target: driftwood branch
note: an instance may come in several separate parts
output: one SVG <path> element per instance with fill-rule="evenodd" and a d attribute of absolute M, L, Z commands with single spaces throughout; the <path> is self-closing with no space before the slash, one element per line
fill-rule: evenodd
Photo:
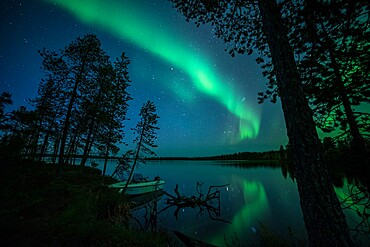
<path fill-rule="evenodd" d="M 217 220 L 229 223 L 231 222 L 222 219 L 216 218 L 220 216 L 220 191 L 217 189 L 228 186 L 229 184 L 222 185 L 218 186 L 210 186 L 206 195 L 204 196 L 199 188 L 201 185 L 199 182 L 197 185 L 197 189 L 199 196 L 190 196 L 188 197 L 180 194 L 177 184 L 174 190 L 175 195 L 172 195 L 166 192 L 164 192 L 168 197 L 167 201 L 165 202 L 168 206 L 162 209 L 161 212 L 166 210 L 171 207 L 175 206 L 176 208 L 174 215 L 177 221 L 180 209 L 187 207 L 196 208 L 200 209 L 197 215 L 202 214 L 202 212 L 206 210 L 208 213 L 211 220 Z"/>
<path fill-rule="evenodd" d="M 345 198 L 341 199 L 342 209 L 352 210 L 356 213 L 357 217 L 351 217 L 350 220 L 354 222 L 355 227 L 350 229 L 354 236 L 362 235 L 369 239 L 370 239 L 370 195 L 369 191 L 366 187 L 359 185 L 361 184 L 355 185 L 350 184 L 347 188 L 348 192 Z"/>

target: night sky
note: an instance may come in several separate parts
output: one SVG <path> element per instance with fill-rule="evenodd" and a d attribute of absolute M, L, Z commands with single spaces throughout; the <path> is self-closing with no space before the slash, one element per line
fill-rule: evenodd
<path fill-rule="evenodd" d="M 6 110 L 11 110 L 21 105 L 29 107 L 25 99 L 36 97 L 39 82 L 44 77 L 40 68 L 42 60 L 37 51 L 45 47 L 50 50 L 62 49 L 77 37 L 87 34 L 96 34 L 102 43 L 103 48 L 113 60 L 124 51 L 131 61 L 129 72 L 132 83 L 129 91 L 133 99 L 129 104 L 128 117 L 131 121 L 126 121 L 126 133 L 125 142 L 131 143 L 133 139 L 130 129 L 136 125 L 138 112 L 143 103 L 149 100 L 154 101 L 159 116 L 158 147 L 155 151 L 158 156 L 204 156 L 249 151 L 258 151 L 277 150 L 281 144 L 287 145 L 286 129 L 280 103 L 274 104 L 267 102 L 261 105 L 257 104 L 257 92 L 266 90 L 266 82 L 253 56 L 237 55 L 234 59 L 225 51 L 226 45 L 214 36 L 210 26 L 203 26 L 196 28 L 195 24 L 186 22 L 184 17 L 173 8 L 170 2 L 163 0 L 114 0 L 110 1 L 96 0 L 44 0 L 6 1 L 2 0 L 0 6 L 0 92 L 5 91 L 11 92 L 14 104 Z"/>

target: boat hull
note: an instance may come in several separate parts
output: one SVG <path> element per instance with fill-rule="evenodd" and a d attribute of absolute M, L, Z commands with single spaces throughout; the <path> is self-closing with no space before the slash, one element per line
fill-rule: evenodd
<path fill-rule="evenodd" d="M 166 181 L 159 179 L 161 180 L 148 181 L 136 183 L 132 183 L 128 184 L 128 186 L 126 190 L 126 194 L 131 195 L 137 195 L 141 194 L 150 193 L 159 190 L 163 190 L 165 182 Z M 119 189 L 119 192 L 123 192 L 123 190 L 126 184 L 125 180 L 124 182 L 121 182 L 110 185 L 109 187 Z"/>

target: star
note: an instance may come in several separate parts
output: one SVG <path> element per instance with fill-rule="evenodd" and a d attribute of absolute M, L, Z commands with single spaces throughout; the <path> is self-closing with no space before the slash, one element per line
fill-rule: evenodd
<path fill-rule="evenodd" d="M 225 50 L 225 45 L 221 39 L 215 38 L 211 26 L 202 26 L 198 28 L 192 23 L 185 22 L 183 17 L 168 1 L 154 0 L 149 4 L 142 1 L 129 0 L 125 1 L 51 0 L 29 0 L 27 1 L 7 1 L 5 7 L 0 9 L 0 14 L 4 20 L 1 24 L 2 33 L 8 33 L 0 42 L 0 67 L 1 89 L 10 91 L 13 95 L 14 107 L 27 104 L 24 99 L 36 97 L 39 83 L 45 76 L 40 68 L 42 61 L 36 50 L 47 49 L 53 51 L 62 49 L 75 39 L 89 33 L 96 34 L 100 40 L 103 48 L 109 55 L 112 61 L 124 52 L 130 58 L 129 73 L 131 84 L 129 91 L 133 100 L 129 102 L 128 115 L 131 119 L 125 123 L 126 143 L 130 142 L 130 128 L 136 125 L 138 110 L 146 100 L 153 100 L 160 114 L 159 125 L 157 154 L 161 156 L 203 156 L 220 154 L 225 150 L 237 152 L 244 151 L 261 151 L 263 133 L 270 125 L 269 121 L 276 112 L 282 116 L 281 108 L 257 104 L 257 91 L 263 91 L 265 80 L 260 73 L 260 68 L 255 63 L 253 58 L 246 56 L 231 57 Z M 275 123 L 282 131 L 275 131 L 276 138 L 271 138 L 271 144 L 266 149 L 277 148 L 287 140 L 283 120 Z M 185 149 L 178 145 L 178 137 L 182 137 L 181 144 L 190 147 Z M 199 147 L 200 140 L 208 145 Z M 215 145 L 220 148 L 214 150 Z"/>

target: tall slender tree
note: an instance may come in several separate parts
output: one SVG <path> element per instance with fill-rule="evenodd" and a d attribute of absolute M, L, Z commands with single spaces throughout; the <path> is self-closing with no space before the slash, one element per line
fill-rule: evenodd
<path fill-rule="evenodd" d="M 63 127 L 58 162 L 58 172 L 59 174 L 64 163 L 65 148 L 69 130 L 72 112 L 75 102 L 84 92 L 83 90 L 91 83 L 92 77 L 97 71 L 99 63 L 105 56 L 101 46 L 100 42 L 95 35 L 86 35 L 82 38 L 78 38 L 68 46 L 66 48 L 63 53 L 63 58 L 65 59 L 70 75 L 67 82 L 70 86 L 70 96 L 67 105 L 67 111 Z"/>
<path fill-rule="evenodd" d="M 157 120 L 159 117 L 156 113 L 156 108 L 153 102 L 147 101 L 142 107 L 139 114 L 140 118 L 139 122 L 134 129 L 134 133 L 137 135 L 134 141 L 136 145 L 135 149 L 127 152 L 133 155 L 131 169 L 125 186 L 122 193 L 125 193 L 128 185 L 131 181 L 135 168 L 139 162 L 145 161 L 145 155 L 155 155 L 155 153 L 150 149 L 158 146 L 155 144 L 156 136 L 156 132 L 159 128 L 157 126 Z"/>
<path fill-rule="evenodd" d="M 368 7 L 363 1 L 343 1 L 335 7 L 338 9 L 333 14 L 328 16 L 327 12 L 320 11 L 321 8 L 331 7 L 324 3 L 313 5 L 311 2 L 307 1 L 305 8 L 307 23 L 316 29 L 312 28 L 309 30 L 316 33 L 310 33 L 310 36 L 317 36 L 322 38 L 316 38 L 318 46 L 321 48 L 321 52 L 310 53 L 315 57 L 320 54 L 327 54 L 327 63 L 323 62 L 326 72 L 329 76 L 319 76 L 325 81 L 321 83 L 321 87 L 330 87 L 334 94 L 334 100 L 329 100 L 321 97 L 318 102 L 323 102 L 328 113 L 334 113 L 334 118 L 338 119 L 345 131 L 347 124 L 352 140 L 351 146 L 355 150 L 365 151 L 365 142 L 360 132 L 354 111 L 352 107 L 358 105 L 362 102 L 370 102 L 370 76 L 367 70 L 362 66 L 370 62 L 370 57 L 369 53 L 370 45 L 368 41 L 370 33 L 370 26 L 365 24 L 365 19 L 370 18 Z"/>
<path fill-rule="evenodd" d="M 5 107 L 6 105 L 10 105 L 13 103 L 11 99 L 11 94 L 8 92 L 2 92 L 0 96 L 0 131 L 7 128 L 6 124 L 5 124 L 7 120 L 6 116 L 8 115 L 10 115 L 5 113 Z"/>
<path fill-rule="evenodd" d="M 58 153 L 58 166 L 57 173 L 59 174 L 64 163 L 74 161 L 77 154 L 82 154 L 81 166 L 85 164 L 91 150 L 107 146 L 104 154 L 115 153 L 118 149 L 117 145 L 123 138 L 123 121 L 125 120 L 128 102 L 131 98 L 126 90 L 129 85 L 128 68 L 129 61 L 124 53 L 113 63 L 102 49 L 100 42 L 95 35 L 87 35 L 82 38 L 78 38 L 59 52 L 51 52 L 45 49 L 39 53 L 43 59 L 43 69 L 46 73 L 46 79 L 40 83 L 39 96 L 31 101 L 39 113 L 39 131 L 35 135 L 36 143 L 42 143 L 40 153 L 40 160 L 46 150 L 49 137 L 54 140 L 54 153 Z"/>
<path fill-rule="evenodd" d="M 282 10 L 284 21 L 289 28 L 289 38 L 294 50 L 297 63 L 306 95 L 309 97 L 310 104 L 314 112 L 314 118 L 317 126 L 327 133 L 340 128 L 350 135 L 352 141 L 351 145 L 354 150 L 365 150 L 365 143 L 360 131 L 366 129 L 359 125 L 357 119 L 367 114 L 354 111 L 353 107 L 363 102 L 369 102 L 369 79 L 368 66 L 370 58 L 369 52 L 370 46 L 368 41 L 370 33 L 368 4 L 363 1 L 350 1 L 346 0 L 336 1 L 314 1 L 303 0 L 299 1 L 285 1 Z M 271 81 L 270 88 L 275 88 L 277 82 Z M 271 91 L 267 91 L 265 96 L 271 97 Z"/>
<path fill-rule="evenodd" d="M 8 159 L 20 159 L 23 157 L 25 157 L 31 148 L 30 145 L 32 139 L 32 135 L 34 131 L 34 125 L 36 117 L 35 111 L 27 110 L 25 106 L 20 106 L 19 108 L 10 112 L 9 116 L 6 120 L 4 128 L 1 130 L 6 133 L 2 136 L 0 152 L 2 157 Z"/>
<path fill-rule="evenodd" d="M 123 124 L 126 117 L 128 104 L 127 103 L 131 98 L 127 91 L 130 81 L 128 74 L 128 66 L 130 62 L 123 52 L 121 57 L 116 59 L 114 63 L 114 78 L 113 83 L 109 85 L 109 90 L 107 95 L 109 104 L 103 107 L 104 114 L 101 115 L 104 120 L 100 126 L 100 129 L 98 133 L 99 143 L 101 143 L 101 149 L 105 158 L 103 170 L 103 175 L 105 175 L 109 153 L 116 154 L 119 149 L 117 145 L 118 143 L 122 143 L 123 137 L 124 139 Z"/>
<path fill-rule="evenodd" d="M 349 234 L 348 226 L 333 188 L 328 173 L 323 164 L 323 155 L 310 108 L 304 94 L 293 51 L 288 38 L 288 31 L 282 19 L 279 7 L 275 0 L 241 1 L 217 1 L 201 0 L 197 1 L 185 0 L 171 0 L 175 3 L 175 7 L 189 19 L 195 19 L 197 24 L 211 23 L 215 27 L 216 33 L 228 43 L 233 44 L 230 51 L 231 56 L 236 52 L 243 53 L 252 53 L 253 48 L 261 52 L 257 62 L 264 62 L 261 56 L 265 54 L 267 59 L 271 58 L 271 65 L 272 71 L 269 76 L 272 80 L 276 76 L 277 86 L 277 92 L 281 99 L 294 166 L 294 171 L 300 196 L 300 202 L 309 239 L 310 246 L 353 246 L 354 244 Z"/>
<path fill-rule="evenodd" d="M 34 139 L 35 147 L 32 153 L 33 158 L 38 151 L 39 160 L 41 161 L 44 155 L 48 145 L 49 139 L 52 133 L 58 125 L 58 121 L 62 113 L 60 107 L 63 103 L 64 99 L 63 96 L 63 92 L 60 86 L 59 80 L 51 78 L 51 75 L 47 75 L 48 79 L 41 81 L 39 86 L 38 93 L 37 97 L 29 100 L 30 104 L 35 107 L 35 111 L 37 115 L 37 126 L 35 132 Z M 40 149 L 37 147 L 40 146 Z"/>
<path fill-rule="evenodd" d="M 5 114 L 4 109 L 6 105 L 10 105 L 12 104 L 11 95 L 9 92 L 2 92 L 0 96 L 0 121 L 2 121 L 4 120 L 4 116 Z"/>
<path fill-rule="evenodd" d="M 95 140 L 99 142 L 100 149 L 104 149 L 104 156 L 107 157 L 110 152 L 119 148 L 115 145 L 124 139 L 123 124 L 126 117 L 128 102 L 131 98 L 127 91 L 130 81 L 128 74 L 128 67 L 129 61 L 124 52 L 113 64 L 109 63 L 105 66 L 102 66 L 98 76 L 98 89 L 88 100 L 85 110 L 88 114 L 89 119 L 87 127 L 88 131 L 86 137 L 85 146 L 81 163 L 81 166 L 85 164 L 87 156 L 92 148 L 93 140 Z"/>
<path fill-rule="evenodd" d="M 84 120 L 87 124 L 85 124 L 87 130 L 81 163 L 81 167 L 85 165 L 87 158 L 93 144 L 94 137 L 97 129 L 97 126 L 102 118 L 99 119 L 106 109 L 103 108 L 104 103 L 108 103 L 106 99 L 104 101 L 103 97 L 108 95 L 109 84 L 113 82 L 114 78 L 113 71 L 111 64 L 107 63 L 101 66 L 98 73 L 97 83 L 97 87 L 88 98 L 85 99 L 82 106 L 84 108 L 81 110 L 85 113 Z"/>

